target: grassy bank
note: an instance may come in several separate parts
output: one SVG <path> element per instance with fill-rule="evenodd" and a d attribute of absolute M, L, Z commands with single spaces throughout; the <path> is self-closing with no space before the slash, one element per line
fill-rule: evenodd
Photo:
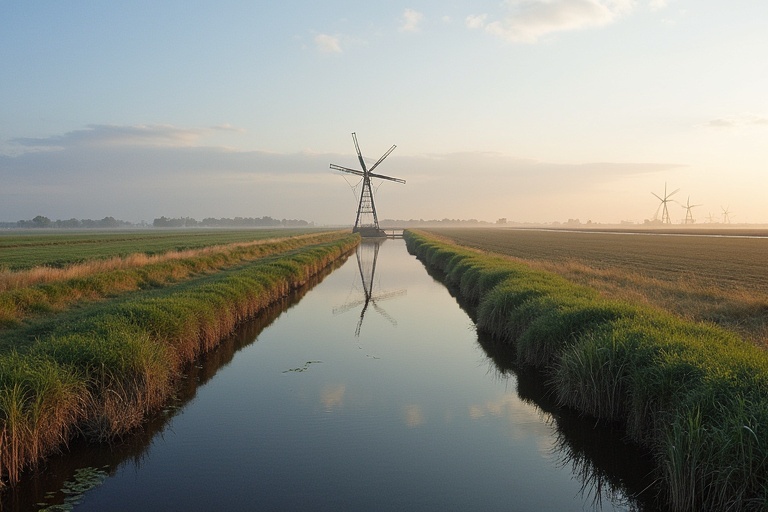
<path fill-rule="evenodd" d="M 430 267 L 440 270 L 467 300 L 478 304 L 477 327 L 516 347 L 517 361 L 542 369 L 549 376 L 551 388 L 560 403 L 602 420 L 623 424 L 629 437 L 649 448 L 655 457 L 663 502 L 673 510 L 767 510 L 768 498 L 768 354 L 736 335 L 715 326 L 687 321 L 656 308 L 605 298 L 593 288 L 575 284 L 556 274 L 505 258 L 446 243 L 421 232 L 406 232 L 408 248 Z"/>
<path fill-rule="evenodd" d="M 0 273 L 0 329 L 16 326 L 27 317 L 61 311 L 80 302 L 98 300 L 137 290 L 170 285 L 201 274 L 215 272 L 273 254 L 300 247 L 309 243 L 317 243 L 338 237 L 338 232 L 330 233 L 264 239 L 178 251 L 169 251 L 154 255 L 143 253 L 134 253 L 121 257 L 104 258 L 96 257 L 85 262 L 60 268 L 41 266 L 15 272 Z"/>
<path fill-rule="evenodd" d="M 696 236 L 673 234 L 627 234 L 596 232 L 493 228 L 483 229 L 458 228 L 442 228 L 428 230 L 461 245 L 506 256 L 523 262 L 534 268 L 562 275 L 569 280 L 596 289 L 609 298 L 653 305 L 691 321 L 714 323 L 734 332 L 758 345 L 768 349 L 768 275 L 765 271 L 765 256 L 768 252 L 768 238 L 704 236 L 705 230 L 695 230 Z"/>
<path fill-rule="evenodd" d="M 324 241 L 304 240 L 300 247 L 291 247 L 251 261 L 246 261 L 162 287 L 155 287 L 81 305 L 58 314 L 37 318 L 3 332 L 4 347 L 0 352 L 0 473 L 5 481 L 17 481 L 23 469 L 32 465 L 77 433 L 82 433 L 93 439 L 106 439 L 125 434 L 140 424 L 145 416 L 162 405 L 173 390 L 174 380 L 185 363 L 214 346 L 239 323 L 307 281 L 324 268 L 350 251 L 359 241 L 359 236 L 338 233 Z"/>

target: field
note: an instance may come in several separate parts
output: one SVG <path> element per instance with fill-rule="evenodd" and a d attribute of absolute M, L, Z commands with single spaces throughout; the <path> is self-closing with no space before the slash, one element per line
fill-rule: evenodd
<path fill-rule="evenodd" d="M 505 229 L 431 229 L 427 230 L 467 247 L 502 255 L 525 262 L 533 267 L 559 274 L 574 282 L 595 288 L 608 297 L 653 305 L 672 312 L 685 319 L 715 323 L 734 332 L 758 345 L 768 348 L 768 271 L 765 266 L 768 249 L 768 237 L 693 236 L 673 233 L 658 235 L 644 233 L 622 234 L 608 232 Z"/>
<path fill-rule="evenodd" d="M 98 440 L 110 439 L 139 427 L 146 415 L 158 409 L 171 396 L 180 370 L 200 354 L 219 344 L 237 325 L 306 282 L 355 247 L 360 237 L 341 231 L 208 231 L 182 232 L 43 235 L 39 238 L 6 236 L 1 254 L 16 261 L 24 250 L 41 266 L 10 264 L 0 275 L 0 485 L 18 480 L 22 471 L 77 434 Z M 91 248 L 87 254 L 76 250 L 82 247 Z M 62 253 L 70 264 L 63 265 Z"/>
<path fill-rule="evenodd" d="M 0 271 L 16 271 L 43 265 L 58 268 L 95 259 L 104 259 L 138 253 L 150 255 L 227 244 L 273 238 L 279 238 L 320 231 L 315 229 L 200 229 L 172 230 L 153 229 L 145 230 L 127 230 L 105 232 L 96 230 L 70 231 L 0 231 Z"/>

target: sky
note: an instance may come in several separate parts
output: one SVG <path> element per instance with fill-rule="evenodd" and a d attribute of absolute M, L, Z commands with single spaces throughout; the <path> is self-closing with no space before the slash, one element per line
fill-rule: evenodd
<path fill-rule="evenodd" d="M 351 134 L 355 132 L 369 166 L 395 144 L 397 148 L 376 170 L 407 182 L 373 181 L 379 219 L 470 219 L 527 222 L 642 222 L 657 215 L 658 196 L 679 189 L 668 206 L 672 223 L 682 223 L 688 203 L 697 222 L 720 221 L 725 208 L 732 222 L 768 224 L 768 2 L 753 0 L 447 0 L 366 2 L 339 0 L 94 1 L 2 0 L 0 12 L 0 222 L 44 216 L 54 219 L 113 217 L 133 222 L 165 217 L 263 217 L 302 219 L 325 225 L 353 224 L 360 186 L 356 177 L 328 169 L 330 164 L 359 168 Z"/>

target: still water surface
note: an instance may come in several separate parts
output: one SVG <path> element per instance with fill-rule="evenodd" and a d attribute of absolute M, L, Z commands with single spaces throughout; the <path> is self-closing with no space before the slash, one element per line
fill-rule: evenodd
<path fill-rule="evenodd" d="M 368 244 L 275 319 L 247 324 L 239 334 L 192 368 L 176 409 L 170 409 L 147 428 L 146 434 L 124 445 L 84 449 L 57 463 L 94 467 L 107 477 L 83 496 L 75 511 L 354 510 L 493 510 L 516 511 L 649 510 L 626 496 L 648 484 L 631 476 L 648 470 L 630 449 L 612 440 L 610 432 L 594 430 L 592 423 L 561 412 L 541 399 L 538 387 L 509 370 L 508 355 L 479 338 L 471 319 L 444 286 L 430 276 L 399 240 L 388 240 L 377 249 Z"/>

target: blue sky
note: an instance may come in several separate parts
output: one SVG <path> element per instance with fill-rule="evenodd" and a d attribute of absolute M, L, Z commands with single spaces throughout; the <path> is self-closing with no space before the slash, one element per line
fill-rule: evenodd
<path fill-rule="evenodd" d="M 354 180 L 334 174 L 327 165 L 357 166 L 350 132 L 357 132 L 364 155 L 374 161 L 394 143 L 399 148 L 376 170 L 408 180 L 406 185 L 385 182 L 375 191 L 380 218 L 467 218 L 551 222 L 576 218 L 600 222 L 652 219 L 666 182 L 679 201 L 702 205 L 692 211 L 698 222 L 720 218 L 724 207 L 737 222 L 768 222 L 768 172 L 768 3 L 743 0 L 552 0 L 372 2 L 120 1 L 72 1 L 5 1 L 0 4 L 0 184 L 0 220 L 19 220 L 42 214 L 54 219 L 115 217 L 135 221 L 164 216 L 216 217 L 265 216 L 308 219 L 321 224 L 352 223 L 355 211 Z M 672 204 L 672 222 L 683 220 L 685 209 Z"/>

